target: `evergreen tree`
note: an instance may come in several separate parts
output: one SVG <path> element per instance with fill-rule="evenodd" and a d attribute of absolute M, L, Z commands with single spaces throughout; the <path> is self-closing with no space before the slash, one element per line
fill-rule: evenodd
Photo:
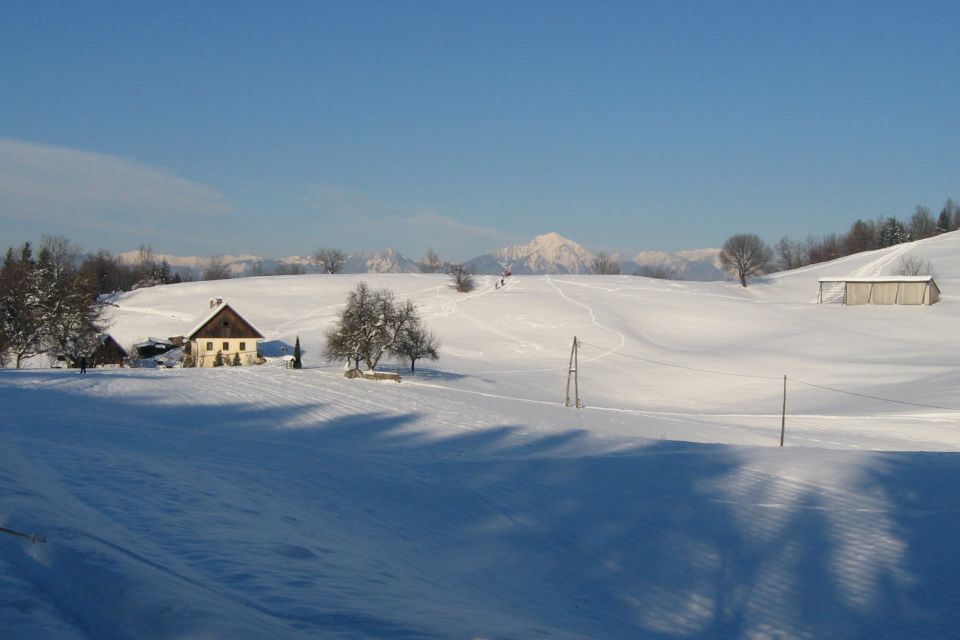
<path fill-rule="evenodd" d="M 241 366 L 241 361 L 239 352 L 235 353 L 234 357 L 233 357 L 231 365 L 237 367 Z"/>
<path fill-rule="evenodd" d="M 35 355 L 43 353 L 44 323 L 40 302 L 43 297 L 40 292 L 36 263 L 30 243 L 26 241 L 17 255 L 12 248 L 8 251 L 0 275 L 0 319 L 8 348 L 19 369 L 24 360 Z"/>
<path fill-rule="evenodd" d="M 896 217 L 889 217 L 882 225 L 880 233 L 880 247 L 883 248 L 906 242 L 909 240 L 905 227 Z"/>
<path fill-rule="evenodd" d="M 952 217 L 946 210 L 942 210 L 938 218 L 937 225 L 937 232 L 940 234 L 948 232 L 952 230 Z"/>
<path fill-rule="evenodd" d="M 941 211 L 938 221 L 938 232 L 943 233 L 953 231 L 960 228 L 960 207 L 950 198 L 948 198 Z"/>
<path fill-rule="evenodd" d="M 293 354 L 293 360 L 292 367 L 295 369 L 302 369 L 301 350 L 299 335 L 296 338 Z"/>
<path fill-rule="evenodd" d="M 214 367 L 220 367 L 224 366 L 224 360 L 222 351 L 218 350 L 215 357 L 213 364 Z"/>

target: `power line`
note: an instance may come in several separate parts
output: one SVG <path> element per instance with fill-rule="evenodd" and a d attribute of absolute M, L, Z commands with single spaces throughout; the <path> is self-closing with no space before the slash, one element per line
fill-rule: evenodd
<path fill-rule="evenodd" d="M 669 363 L 642 357 L 609 349 L 605 349 L 591 344 L 580 341 L 579 345 L 597 349 L 612 355 L 652 364 L 695 372 L 751 379 L 770 380 L 782 380 L 782 376 L 767 376 L 744 374 L 724 371 L 712 370 Z M 788 378 L 789 381 L 806 386 L 836 393 L 873 400 L 916 407 L 948 411 L 956 411 L 960 412 L 960 408 L 899 400 L 843 390 L 798 380 L 794 378 Z"/>
<path fill-rule="evenodd" d="M 935 409 L 949 411 L 960 411 L 960 408 L 949 407 L 898 400 L 865 394 L 854 392 L 846 391 L 834 388 L 801 381 L 790 377 L 790 382 L 792 382 L 819 389 L 847 395 L 886 402 L 925 408 Z"/>
<path fill-rule="evenodd" d="M 612 350 L 606 349 L 580 341 L 580 345 L 598 349 L 612 355 L 618 356 L 661 366 L 680 369 L 697 372 L 719 375 L 752 379 L 775 380 L 781 380 L 782 376 L 765 376 L 745 374 L 705 369 L 673 364 L 641 357 Z"/>

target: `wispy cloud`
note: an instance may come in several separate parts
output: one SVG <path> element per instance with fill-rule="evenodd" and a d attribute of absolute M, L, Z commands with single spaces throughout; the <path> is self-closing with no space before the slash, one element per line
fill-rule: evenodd
<path fill-rule="evenodd" d="M 347 222 L 353 222 L 381 218 L 394 217 L 395 213 L 390 211 L 390 207 L 378 201 L 363 191 L 325 183 L 307 185 L 301 196 L 301 202 L 306 206 L 323 214 L 329 219 Z"/>
<path fill-rule="evenodd" d="M 214 189 L 178 176 L 168 171 L 119 157 L 86 151 L 16 140 L 0 138 L 0 219 L 19 220 L 65 225 L 81 228 L 116 228 L 119 224 L 130 225 L 139 221 L 146 222 L 156 215 L 170 216 L 185 215 L 219 216 L 231 212 L 231 207 L 224 196 Z"/>
<path fill-rule="evenodd" d="M 486 246 L 491 244 L 498 247 L 502 245 L 511 244 L 517 241 L 517 237 L 504 232 L 498 229 L 466 222 L 449 217 L 429 209 L 420 211 L 407 218 L 406 222 L 420 233 L 439 235 L 443 237 L 453 237 L 458 238 L 462 241 L 473 242 Z"/>
<path fill-rule="evenodd" d="M 394 248 L 410 256 L 416 256 L 429 246 L 467 259 L 517 241 L 516 237 L 497 229 L 454 218 L 430 208 L 407 208 L 402 205 L 385 203 L 363 191 L 329 184 L 315 184 L 303 190 L 302 203 L 323 215 L 323 221 L 318 223 L 329 236 L 335 237 L 338 230 L 344 236 L 363 237 L 370 241 Z"/>

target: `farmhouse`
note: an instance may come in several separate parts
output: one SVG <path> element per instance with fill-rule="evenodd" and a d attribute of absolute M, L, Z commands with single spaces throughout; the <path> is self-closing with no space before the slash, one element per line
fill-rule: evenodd
<path fill-rule="evenodd" d="M 192 356 L 196 367 L 213 367 L 219 352 L 225 365 L 232 363 L 238 354 L 241 365 L 255 364 L 257 357 L 257 341 L 265 339 L 263 335 L 228 304 L 224 303 L 220 297 L 211 301 L 211 310 L 187 336 L 189 352 Z"/>
<path fill-rule="evenodd" d="M 827 277 L 818 279 L 820 286 L 817 303 L 841 303 L 847 305 L 930 305 L 939 301 L 940 291 L 932 276 L 876 276 L 872 277 L 849 277 L 845 278 Z"/>

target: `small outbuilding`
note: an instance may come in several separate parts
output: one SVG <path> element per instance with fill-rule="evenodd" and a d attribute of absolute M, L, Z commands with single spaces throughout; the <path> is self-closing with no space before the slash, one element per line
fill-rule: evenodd
<path fill-rule="evenodd" d="M 109 365 L 114 365 L 123 367 L 128 355 L 125 349 L 109 334 L 103 334 L 99 337 L 97 349 L 92 355 L 91 367 Z"/>
<path fill-rule="evenodd" d="M 825 277 L 819 279 L 818 303 L 841 303 L 847 305 L 930 305 L 939 301 L 940 291 L 932 276 L 875 276 L 871 277 Z"/>
<path fill-rule="evenodd" d="M 134 347 L 137 357 L 141 359 L 152 358 L 166 353 L 176 346 L 173 340 L 153 337 L 149 337 L 147 340 L 135 344 Z"/>
<path fill-rule="evenodd" d="M 257 360 L 257 342 L 264 339 L 263 335 L 249 322 L 230 306 L 219 299 L 211 300 L 211 310 L 186 337 L 189 345 L 189 351 L 196 367 L 213 367 L 219 352 L 224 364 L 231 364 L 238 355 L 241 365 L 255 364 Z"/>

